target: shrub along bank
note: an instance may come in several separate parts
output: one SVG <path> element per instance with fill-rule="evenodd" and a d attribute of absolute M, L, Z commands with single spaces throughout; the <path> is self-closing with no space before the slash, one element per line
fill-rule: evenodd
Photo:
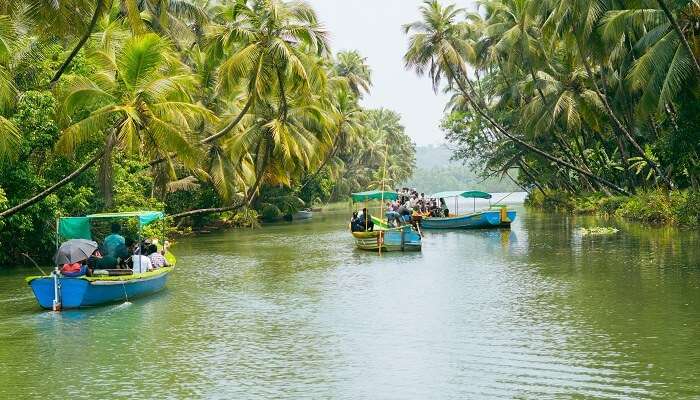
<path fill-rule="evenodd" d="M 569 193 L 558 191 L 536 191 L 530 194 L 525 202 L 526 206 L 538 209 L 557 210 L 581 214 L 593 214 L 617 216 L 632 220 L 653 224 L 663 224 L 685 226 L 700 226 L 700 192 L 694 191 L 669 191 L 660 189 L 641 191 L 631 196 L 609 196 L 602 193 L 592 193 L 575 196 Z"/>

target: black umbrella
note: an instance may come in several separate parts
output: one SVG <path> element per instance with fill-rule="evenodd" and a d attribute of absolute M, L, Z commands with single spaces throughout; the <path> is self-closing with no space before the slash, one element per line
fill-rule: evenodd
<path fill-rule="evenodd" d="M 63 243 L 60 247 L 54 258 L 56 265 L 65 264 L 71 264 L 85 260 L 91 256 L 98 247 L 96 242 L 84 239 L 73 239 Z"/>

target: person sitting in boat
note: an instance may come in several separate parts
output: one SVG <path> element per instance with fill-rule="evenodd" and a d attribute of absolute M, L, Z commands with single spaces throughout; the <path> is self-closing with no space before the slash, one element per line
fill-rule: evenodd
<path fill-rule="evenodd" d="M 368 208 L 363 208 L 362 212 L 357 219 L 357 224 L 361 227 L 361 231 L 367 231 L 372 232 L 374 228 L 374 223 L 371 218 L 367 209 Z"/>
<path fill-rule="evenodd" d="M 170 266 L 164 255 L 159 252 L 156 244 L 151 244 L 148 248 L 149 258 L 151 262 L 152 268 L 155 269 Z"/>
<path fill-rule="evenodd" d="M 131 256 L 132 264 L 132 269 L 134 274 L 138 274 L 147 272 L 153 269 L 151 261 L 149 257 L 141 254 L 135 254 Z"/>
<path fill-rule="evenodd" d="M 87 271 L 87 266 L 83 264 L 84 260 L 80 262 L 70 263 L 63 264 L 60 270 L 61 274 L 66 277 L 77 277 L 81 276 L 86 275 Z"/>
<path fill-rule="evenodd" d="M 444 198 L 440 198 L 439 200 L 440 202 L 440 210 L 442 211 L 442 215 L 445 217 L 449 217 L 449 210 L 446 204 L 446 202 Z"/>
<path fill-rule="evenodd" d="M 358 220 L 359 220 L 358 213 L 358 212 L 353 212 L 353 214 L 350 222 L 351 228 L 351 232 L 359 232 L 364 231 L 364 227 L 359 225 Z"/>
<path fill-rule="evenodd" d="M 411 222 L 414 227 L 417 228 L 421 225 L 423 217 L 423 214 L 418 206 L 415 206 L 412 213 L 411 218 Z"/>
<path fill-rule="evenodd" d="M 399 207 L 398 212 L 403 222 L 410 222 L 411 211 L 410 210 L 410 205 L 407 201 Z"/>
<path fill-rule="evenodd" d="M 107 236 L 104 240 L 103 250 L 105 256 L 112 256 L 116 258 L 116 254 L 117 250 L 120 246 L 125 245 L 125 238 L 121 234 L 121 225 L 117 223 L 113 223 L 111 226 L 111 234 Z"/>
<path fill-rule="evenodd" d="M 387 210 L 385 214 L 388 224 L 393 227 L 397 227 L 401 225 L 401 217 L 399 213 L 394 209 L 394 205 L 391 203 L 387 203 Z"/>

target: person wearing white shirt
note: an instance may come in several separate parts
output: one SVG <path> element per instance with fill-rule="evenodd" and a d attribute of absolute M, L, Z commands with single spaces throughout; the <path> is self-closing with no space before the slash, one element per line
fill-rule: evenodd
<path fill-rule="evenodd" d="M 150 258 L 143 255 L 135 254 L 132 256 L 133 268 L 133 273 L 136 274 L 144 273 L 152 270 L 152 264 Z"/>

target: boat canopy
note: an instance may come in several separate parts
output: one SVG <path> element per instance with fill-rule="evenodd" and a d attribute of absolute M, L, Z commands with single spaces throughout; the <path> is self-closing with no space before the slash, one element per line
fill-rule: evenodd
<path fill-rule="evenodd" d="M 491 199 L 492 195 L 488 193 L 479 191 L 447 191 L 445 192 L 441 192 L 433 194 L 428 197 L 433 198 L 448 198 L 457 197 L 470 198 Z"/>
<path fill-rule="evenodd" d="M 399 195 L 395 192 L 374 190 L 365 192 L 354 193 L 351 195 L 353 202 L 359 202 L 371 200 L 394 200 L 398 199 Z"/>
<path fill-rule="evenodd" d="M 153 222 L 165 218 L 165 213 L 158 211 L 136 211 L 134 212 L 108 213 L 98 214 L 93 214 L 82 217 L 64 217 L 59 219 L 58 224 L 58 233 L 61 238 L 68 239 L 92 239 L 90 225 L 90 221 L 94 219 L 119 219 L 138 218 L 139 226 L 143 227 Z"/>

